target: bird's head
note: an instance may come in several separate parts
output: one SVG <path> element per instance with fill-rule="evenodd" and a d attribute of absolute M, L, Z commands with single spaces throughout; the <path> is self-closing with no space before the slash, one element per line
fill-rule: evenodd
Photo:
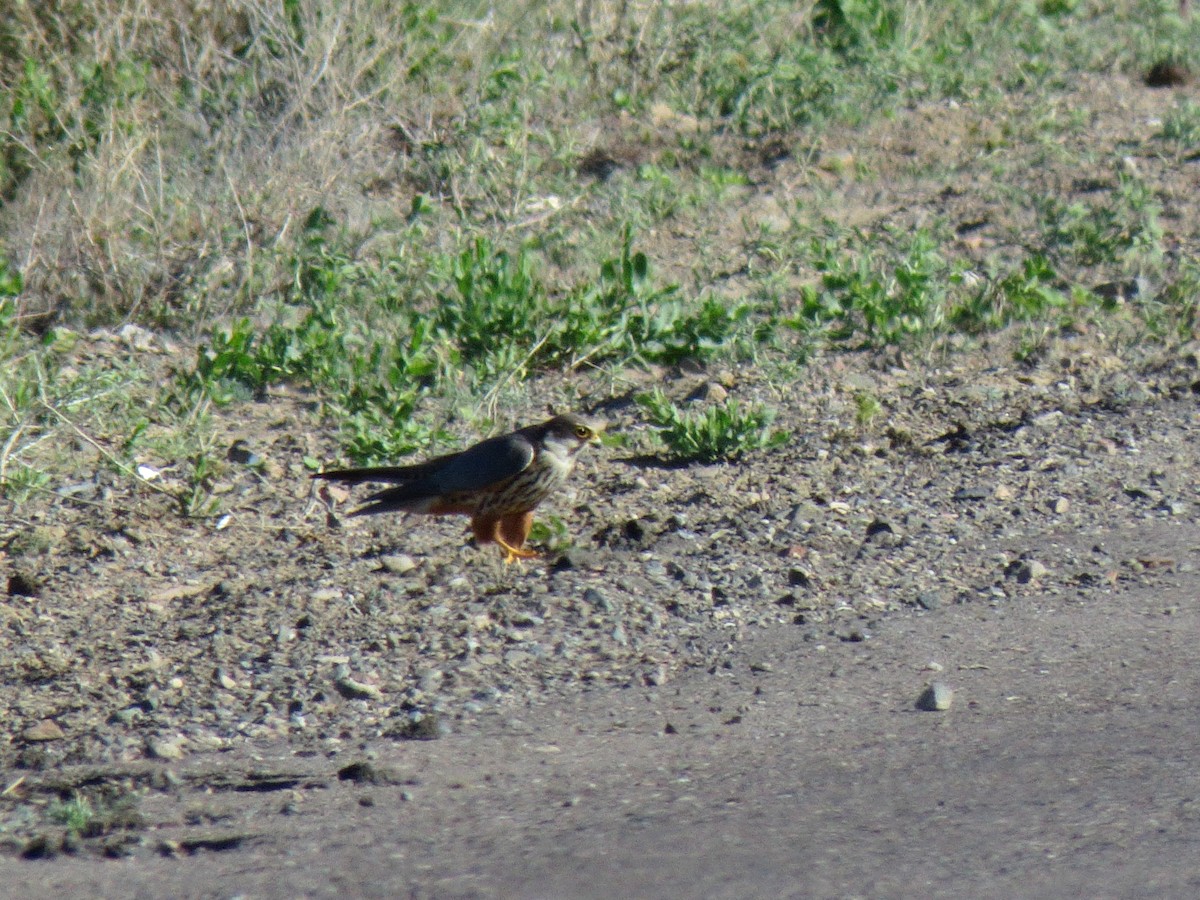
<path fill-rule="evenodd" d="M 606 424 L 599 420 L 572 414 L 558 415 L 544 424 L 543 442 L 548 450 L 558 456 L 570 458 L 587 444 L 598 442 Z"/>

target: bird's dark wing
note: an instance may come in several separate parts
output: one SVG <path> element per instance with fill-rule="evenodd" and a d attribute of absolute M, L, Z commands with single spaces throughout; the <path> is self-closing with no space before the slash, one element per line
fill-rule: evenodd
<path fill-rule="evenodd" d="M 427 485 L 431 493 L 443 494 L 484 490 L 525 470 L 533 462 L 535 451 L 533 443 L 524 434 L 514 433 L 483 441 L 452 457 L 430 472 L 427 479 Z"/>
<path fill-rule="evenodd" d="M 534 459 L 534 447 L 528 438 L 520 434 L 510 434 L 485 441 L 466 450 L 416 467 L 427 471 L 422 476 L 369 496 L 352 515 L 357 516 L 396 511 L 430 513 L 470 513 L 474 507 L 471 502 L 455 496 L 483 491 L 523 471 Z"/>
<path fill-rule="evenodd" d="M 359 515 L 393 511 L 427 512 L 437 505 L 429 501 L 455 494 L 482 491 L 519 473 L 529 466 L 535 455 L 534 444 L 525 434 L 515 433 L 488 439 L 461 452 L 441 456 L 415 465 L 342 469 L 317 473 L 314 477 L 352 484 L 371 482 L 393 483 L 399 485 L 366 497 L 364 504 L 352 514 Z M 452 503 L 446 510 L 456 509 Z"/>

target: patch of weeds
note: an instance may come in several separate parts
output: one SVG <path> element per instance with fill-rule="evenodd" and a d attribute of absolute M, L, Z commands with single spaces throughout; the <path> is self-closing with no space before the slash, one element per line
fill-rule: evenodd
<path fill-rule="evenodd" d="M 90 832 L 96 819 L 96 812 L 86 796 L 76 792 L 69 799 L 56 801 L 47 808 L 46 814 L 48 819 L 53 822 L 64 826 L 69 831 L 81 836 L 90 836 Z"/>
<path fill-rule="evenodd" d="M 133 389 L 142 376 L 138 370 L 109 357 L 83 363 L 74 357 L 79 335 L 68 329 L 51 328 L 37 338 L 20 331 L 15 306 L 8 298 L 0 297 L 0 492 L 21 501 L 50 482 L 49 471 L 65 460 L 68 441 L 60 440 L 64 434 L 93 443 L 107 462 L 125 472 L 128 468 L 120 453 L 106 451 L 107 442 L 93 441 L 91 432 L 109 433 L 122 430 L 138 408 L 138 400 Z"/>
<path fill-rule="evenodd" d="M 82 53 L 74 59 L 46 36 L 19 49 L 0 39 L 0 50 L 17 52 L 10 58 L 21 67 L 16 73 L 13 66 L 0 65 L 0 82 L 7 82 L 7 100 L 0 116 L 0 182 L 0 196 L 10 197 L 32 170 L 35 159 L 43 167 L 56 150 L 64 150 L 66 156 L 75 161 L 92 150 L 114 130 L 130 133 L 138 126 L 131 106 L 146 92 L 151 64 L 132 55 L 127 47 L 124 58 L 102 59 Z M 56 24 L 68 31 L 74 26 L 84 26 L 84 31 L 92 31 L 90 17 L 82 8 L 59 13 L 68 20 Z M 5 24 L 0 27 L 0 37 L 26 42 Z"/>
<path fill-rule="evenodd" d="M 604 363 L 673 362 L 686 357 L 706 359 L 726 349 L 749 330 L 750 305 L 743 303 L 723 303 L 712 295 L 691 304 L 682 299 L 677 284 L 656 285 L 647 255 L 634 249 L 629 229 L 624 233 L 619 254 L 602 262 L 598 277 L 559 294 L 551 292 L 540 279 L 531 253 L 523 248 L 515 254 L 495 250 L 483 239 L 459 257 L 454 270 L 454 291 L 438 293 L 438 335 L 456 349 L 455 359 L 470 367 L 480 379 L 491 379 L 503 373 L 523 374 L 532 370 Z"/>
<path fill-rule="evenodd" d="M 733 169 L 710 166 L 701 166 L 700 177 L 703 181 L 711 185 L 717 191 L 717 199 L 721 199 L 730 187 L 745 187 L 751 183 L 750 178 L 744 172 Z"/>
<path fill-rule="evenodd" d="M 1185 99 L 1176 103 L 1163 119 L 1162 128 L 1157 137 L 1176 145 L 1180 152 L 1185 154 L 1200 151 L 1200 105 L 1188 99 Z"/>
<path fill-rule="evenodd" d="M 655 286 L 650 276 L 650 262 L 644 253 L 633 251 L 630 235 L 626 232 L 619 256 L 603 262 L 598 281 L 580 286 L 568 295 L 560 312 L 562 325 L 560 344 L 571 352 L 561 360 L 574 368 L 585 362 L 676 362 L 685 358 L 708 359 L 728 349 L 748 332 L 751 307 L 744 303 L 724 303 L 709 294 L 697 306 L 680 299 L 678 285 Z"/>
<path fill-rule="evenodd" d="M 1021 331 L 1016 345 L 1013 351 L 1013 357 L 1016 362 L 1032 365 L 1044 360 L 1047 354 L 1053 345 L 1053 339 L 1058 330 L 1047 324 L 1027 324 Z"/>
<path fill-rule="evenodd" d="M 183 379 L 182 386 L 188 394 L 203 394 L 221 406 L 239 399 L 248 399 L 271 383 L 266 362 L 261 356 L 258 346 L 260 339 L 247 318 L 236 320 L 228 329 L 213 329 L 209 343 L 199 349 L 195 366 Z"/>
<path fill-rule="evenodd" d="M 855 408 L 855 418 L 857 425 L 861 428 L 867 427 L 880 416 L 884 409 L 878 398 L 867 392 L 857 392 L 854 398 Z"/>
<path fill-rule="evenodd" d="M 342 398 L 330 397 L 324 404 L 326 413 L 339 424 L 343 448 L 351 460 L 362 465 L 390 461 L 413 453 L 447 437 L 445 431 L 433 429 L 417 416 L 420 393 L 410 388 L 389 390 L 386 380 L 357 386 Z"/>
<path fill-rule="evenodd" d="M 1042 14 L 1048 16 L 1063 16 L 1073 14 L 1076 10 L 1079 4 L 1079 0 L 1041 0 L 1039 7 Z"/>
<path fill-rule="evenodd" d="M 46 808 L 45 815 L 50 822 L 64 827 L 68 833 L 81 838 L 96 838 L 116 831 L 144 828 L 145 821 L 138 808 L 137 794 L 127 793 L 112 785 L 105 785 L 90 795 L 78 790 L 53 802 Z"/>
<path fill-rule="evenodd" d="M 755 339 L 751 304 L 708 296 L 694 301 L 681 297 L 678 285 L 656 283 L 648 257 L 634 248 L 630 229 L 624 230 L 619 253 L 602 263 L 597 277 L 564 290 L 553 290 L 540 276 L 535 252 L 523 245 L 510 252 L 479 236 L 462 251 L 431 267 L 430 282 L 419 284 L 413 297 L 400 260 L 357 260 L 344 248 L 324 217 L 313 212 L 296 256 L 291 283 L 272 321 L 263 326 L 244 318 L 213 332 L 208 343 L 199 348 L 193 369 L 179 375 L 176 400 L 185 408 L 203 397 L 220 404 L 263 397 L 268 387 L 284 381 L 313 390 L 321 400 L 323 412 L 342 427 L 345 451 L 357 462 L 396 458 L 426 446 L 437 437 L 417 416 L 423 399 L 560 367 L 705 359 L 748 347 Z"/>
<path fill-rule="evenodd" d="M 638 397 L 637 402 L 646 413 L 650 422 L 658 428 L 659 437 L 673 458 L 688 461 L 712 462 L 735 459 L 749 451 L 778 448 L 789 440 L 787 432 L 770 428 L 776 414 L 759 403 L 743 407 L 733 398 L 723 404 L 710 406 L 700 413 L 684 414 L 659 390 Z"/>
<path fill-rule="evenodd" d="M 187 477 L 187 485 L 180 497 L 182 512 L 190 518 L 210 518 L 220 513 L 220 502 L 213 492 L 221 469 L 220 463 L 207 453 L 201 452 L 189 460 L 191 467 Z"/>
<path fill-rule="evenodd" d="M 633 203 L 645 214 L 645 218 L 652 222 L 660 222 L 670 219 L 679 213 L 684 206 L 678 175 L 672 173 L 661 166 L 646 162 L 637 168 L 637 178 L 631 190 Z"/>
<path fill-rule="evenodd" d="M 844 71 L 839 72 L 837 55 L 801 36 L 762 31 L 760 15 L 769 17 L 772 12 L 757 4 L 758 9 L 720 8 L 711 21 L 712 10 L 701 5 L 687 8 L 690 15 L 679 24 L 681 31 L 702 47 L 709 45 L 712 49 L 691 54 L 691 75 L 702 112 L 731 121 L 742 133 L 757 134 L 784 131 L 828 115 L 836 104 Z M 721 41 L 711 41 L 713 33 L 722 35 Z"/>
<path fill-rule="evenodd" d="M 1097 203 L 1076 202 L 1065 203 L 1051 196 L 1042 203 L 1041 213 L 1046 243 L 1050 249 L 1068 260 L 1085 266 L 1157 262 L 1162 256 L 1162 230 L 1158 220 L 1160 206 L 1151 188 L 1139 179 L 1120 173 L 1115 188 L 1104 201 Z"/>
<path fill-rule="evenodd" d="M 50 475 L 46 472 L 19 462 L 10 466 L 3 466 L 3 477 L 0 481 L 0 493 L 9 498 L 18 504 L 23 503 L 39 492 L 45 490 L 50 484 Z"/>
<path fill-rule="evenodd" d="M 949 300 L 949 289 L 962 281 L 960 269 L 940 254 L 933 239 L 925 232 L 918 232 L 894 261 L 878 250 L 848 253 L 830 241 L 813 241 L 812 264 L 820 274 L 820 284 L 802 289 L 800 310 L 785 323 L 807 334 L 819 334 L 837 342 L 846 342 L 857 336 L 868 345 L 878 346 L 898 343 L 904 338 L 937 332 L 944 323 Z"/>
<path fill-rule="evenodd" d="M 560 553 L 569 549 L 573 546 L 574 542 L 570 528 L 562 518 L 554 515 L 536 519 L 529 534 L 532 541 L 545 547 L 552 553 Z"/>
<path fill-rule="evenodd" d="M 997 329 L 1013 322 L 1028 322 L 1040 320 L 1055 311 L 1066 308 L 1070 299 L 1055 286 L 1061 279 L 1045 257 L 1035 255 L 1025 260 L 1021 269 L 993 282 L 986 283 L 955 307 L 950 317 L 956 327 L 969 332 L 980 332 Z"/>
<path fill-rule="evenodd" d="M 1149 332 L 1156 336 L 1170 335 L 1182 341 L 1191 341 L 1200 330 L 1200 265 L 1189 261 L 1182 264 L 1176 276 L 1153 297 L 1139 298 L 1138 310 Z"/>
<path fill-rule="evenodd" d="M 440 332 L 457 347 L 461 360 L 487 377 L 519 367 L 523 359 L 537 354 L 539 347 L 549 336 L 547 331 L 552 325 L 546 288 L 535 273 L 533 259 L 524 247 L 514 254 L 494 249 L 487 239 L 479 238 L 455 259 L 451 273 L 452 291 L 438 291 L 436 298 L 435 322 Z"/>
<path fill-rule="evenodd" d="M 888 45 L 897 37 L 901 12 L 895 5 L 882 0 L 817 0 L 813 7 L 812 20 L 819 40 L 843 53 L 864 48 Z"/>
<path fill-rule="evenodd" d="M 243 318 L 226 328 L 213 329 L 209 342 L 198 349 L 195 366 L 177 377 L 177 401 L 187 405 L 200 395 L 220 404 L 263 397 L 269 386 L 285 382 L 312 390 L 321 399 L 324 412 L 342 426 L 344 443 L 355 461 L 394 459 L 428 445 L 434 436 L 414 415 L 421 396 L 457 368 L 457 359 L 439 342 L 434 321 L 417 313 L 407 294 L 411 288 L 401 259 L 357 260 L 343 247 L 344 239 L 332 232 L 332 219 L 319 207 L 310 214 L 301 240 L 289 265 L 292 275 L 282 303 L 269 323 L 260 327 Z"/>
<path fill-rule="evenodd" d="M 15 305 L 7 302 L 4 298 L 19 296 L 23 288 L 23 279 L 20 272 L 0 253 L 0 340 L 4 339 L 6 334 L 11 333 L 12 326 L 15 319 Z"/>

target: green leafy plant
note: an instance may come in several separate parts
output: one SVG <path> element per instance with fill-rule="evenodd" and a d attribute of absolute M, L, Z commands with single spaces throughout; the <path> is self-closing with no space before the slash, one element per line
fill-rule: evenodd
<path fill-rule="evenodd" d="M 788 434 L 781 430 L 773 430 L 774 412 L 756 403 L 743 408 L 734 398 L 722 404 L 710 406 L 700 413 L 684 414 L 659 390 L 639 396 L 637 402 L 646 413 L 650 422 L 658 428 L 659 436 L 673 458 L 706 462 L 735 459 L 746 452 L 779 447 L 787 442 Z"/>
<path fill-rule="evenodd" d="M 1035 255 L 1024 260 L 1020 269 L 1011 273 L 996 281 L 983 283 L 969 296 L 953 309 L 950 318 L 955 326 L 966 331 L 977 332 L 999 328 L 1013 322 L 1028 322 L 1040 319 L 1067 306 L 1070 299 L 1056 286 L 1060 278 L 1045 256 Z"/>
<path fill-rule="evenodd" d="M 1177 145 L 1180 151 L 1185 153 L 1194 152 L 1200 148 L 1200 105 L 1187 98 L 1176 103 L 1164 117 L 1161 130 L 1157 137 Z"/>
<path fill-rule="evenodd" d="M 92 829 L 97 819 L 97 814 L 92 804 L 86 796 L 76 792 L 68 799 L 58 801 L 47 808 L 47 817 L 52 821 L 62 825 L 69 831 L 82 836 L 91 836 Z"/>
<path fill-rule="evenodd" d="M 854 398 L 856 423 L 861 427 L 868 427 L 883 411 L 883 406 L 877 397 L 865 391 L 859 391 Z"/>
<path fill-rule="evenodd" d="M 73 791 L 69 797 L 62 797 L 46 807 L 45 815 L 49 821 L 62 826 L 69 832 L 79 837 L 92 838 L 108 834 L 120 829 L 136 829 L 145 827 L 145 821 L 138 808 L 137 794 L 127 793 L 112 785 L 103 785 L 95 790 L 89 789 L 88 793 L 78 790 Z"/>
<path fill-rule="evenodd" d="M 208 453 L 200 452 L 190 460 L 191 467 L 188 476 L 186 489 L 179 497 L 183 513 L 190 518 L 210 518 L 220 513 L 220 500 L 214 493 L 214 488 L 220 473 L 220 464 Z"/>
<path fill-rule="evenodd" d="M 1140 179 L 1119 173 L 1115 188 L 1099 203 L 1065 202 L 1051 196 L 1041 204 L 1047 245 L 1069 260 L 1085 265 L 1122 264 L 1132 262 L 1154 262 L 1162 255 L 1162 230 L 1158 220 L 1160 206 L 1151 189 Z"/>
<path fill-rule="evenodd" d="M 534 522 L 529 536 L 533 542 L 545 546 L 553 553 L 560 553 L 571 548 L 575 542 L 570 528 L 560 516 L 550 515 L 538 519 Z"/>
<path fill-rule="evenodd" d="M 802 291 L 799 312 L 787 323 L 806 333 L 820 333 L 836 341 L 848 341 L 857 335 L 869 345 L 886 345 L 899 342 L 907 337 L 937 332 L 944 323 L 949 301 L 949 289 L 961 281 L 961 273 L 955 265 L 946 261 L 928 234 L 917 232 L 896 259 L 885 254 L 846 253 L 831 241 L 814 241 L 812 264 L 820 274 L 819 284 L 806 286 Z"/>
<path fill-rule="evenodd" d="M 463 362 L 488 375 L 494 375 L 518 365 L 551 324 L 546 289 L 535 273 L 533 259 L 524 247 L 514 254 L 494 249 L 487 239 L 479 238 L 454 261 L 452 272 L 452 291 L 438 292 L 436 300 L 436 322 L 441 334 L 456 347 Z"/>

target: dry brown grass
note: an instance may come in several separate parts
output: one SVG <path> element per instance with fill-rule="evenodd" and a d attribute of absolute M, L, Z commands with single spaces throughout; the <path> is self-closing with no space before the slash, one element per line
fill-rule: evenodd
<path fill-rule="evenodd" d="M 1 225 L 0 240 L 25 277 L 22 315 L 48 314 L 95 321 L 141 318 L 182 326 L 204 323 L 249 303 L 279 275 L 270 267 L 270 249 L 287 240 L 310 209 L 319 204 L 332 206 L 353 226 L 396 212 L 394 198 L 378 187 L 396 165 L 395 125 L 404 124 L 408 133 L 429 134 L 454 111 L 451 92 L 409 75 L 428 45 L 408 46 L 404 37 L 414 12 L 380 0 L 299 4 L 291 21 L 280 4 L 213 2 L 84 2 L 16 5 L 4 23 L 7 65 L 0 68 L 0 81 L 11 91 L 28 81 L 21 59 L 32 60 L 52 99 L 23 120 L 23 155 Z M 466 22 L 439 52 L 453 56 L 458 78 L 466 76 L 479 55 L 473 45 L 489 36 L 490 24 Z"/>

